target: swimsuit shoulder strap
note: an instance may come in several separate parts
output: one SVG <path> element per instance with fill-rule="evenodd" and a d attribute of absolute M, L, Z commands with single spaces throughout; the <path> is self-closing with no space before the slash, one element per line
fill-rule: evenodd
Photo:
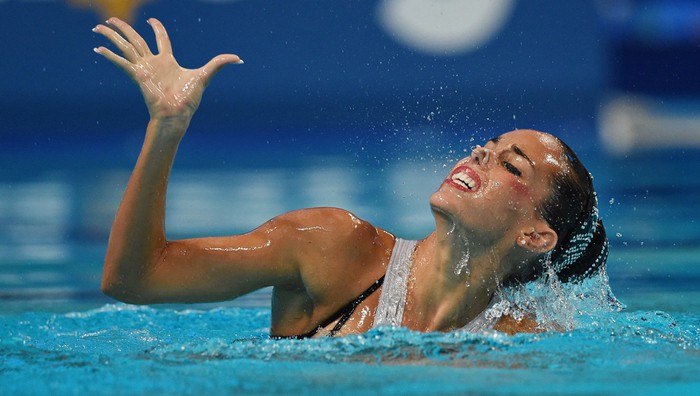
<path fill-rule="evenodd" d="M 411 264 L 412 256 L 418 241 L 397 238 L 392 253 L 387 269 L 385 283 L 382 289 L 373 324 L 373 328 L 384 326 L 401 326 L 405 306 L 408 280 Z"/>

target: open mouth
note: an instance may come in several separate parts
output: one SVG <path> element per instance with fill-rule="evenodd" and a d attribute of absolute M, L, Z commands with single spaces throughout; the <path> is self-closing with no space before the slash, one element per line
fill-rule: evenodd
<path fill-rule="evenodd" d="M 480 187 L 481 181 L 478 175 L 470 168 L 466 166 L 461 166 L 456 168 L 453 172 L 446 180 L 449 184 L 463 191 L 470 192 L 476 192 Z"/>

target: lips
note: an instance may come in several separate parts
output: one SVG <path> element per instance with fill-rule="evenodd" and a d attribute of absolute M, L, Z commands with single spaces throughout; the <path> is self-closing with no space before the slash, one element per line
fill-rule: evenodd
<path fill-rule="evenodd" d="M 467 192 L 477 192 L 481 186 L 481 179 L 474 170 L 467 166 L 463 165 L 456 168 L 445 181 L 452 186 L 460 190 Z"/>

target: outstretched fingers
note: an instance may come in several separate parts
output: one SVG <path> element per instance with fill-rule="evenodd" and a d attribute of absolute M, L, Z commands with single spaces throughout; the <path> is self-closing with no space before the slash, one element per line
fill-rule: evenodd
<path fill-rule="evenodd" d="M 170 40 L 167 31 L 163 25 L 160 21 L 154 18 L 150 18 L 148 21 L 155 33 L 157 46 L 159 53 L 165 53 L 172 54 L 172 49 Z"/>

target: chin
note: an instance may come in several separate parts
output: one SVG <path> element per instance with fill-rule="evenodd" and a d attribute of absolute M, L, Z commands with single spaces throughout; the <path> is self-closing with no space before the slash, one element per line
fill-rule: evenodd
<path fill-rule="evenodd" d="M 430 196 L 430 202 L 431 210 L 435 219 L 437 228 L 445 227 L 452 228 L 456 227 L 462 229 L 473 229 L 478 226 L 478 222 L 479 215 L 475 215 L 474 210 L 466 207 L 465 200 L 444 185 Z"/>
<path fill-rule="evenodd" d="M 429 200 L 432 212 L 437 217 L 447 218 L 454 222 L 454 217 L 453 215 L 454 211 L 450 204 L 450 198 L 444 191 L 438 190 L 431 195 Z"/>

